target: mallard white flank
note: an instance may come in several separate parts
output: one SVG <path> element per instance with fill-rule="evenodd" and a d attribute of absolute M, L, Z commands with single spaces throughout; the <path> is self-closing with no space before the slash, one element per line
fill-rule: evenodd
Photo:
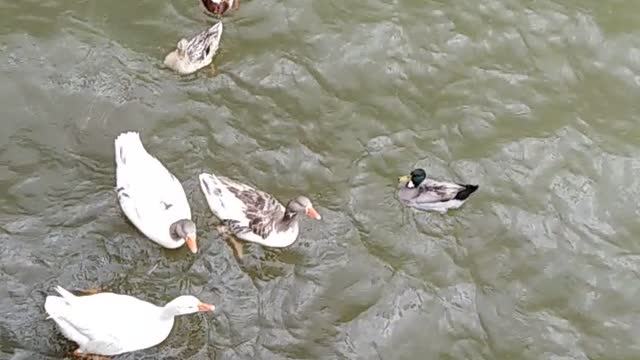
<path fill-rule="evenodd" d="M 183 38 L 177 44 L 177 48 L 165 57 L 164 64 L 173 70 L 181 74 L 190 74 L 210 64 L 218 50 L 223 30 L 223 26 L 222 22 L 218 22 L 210 28 L 196 35 L 189 40 Z"/>
<path fill-rule="evenodd" d="M 457 209 L 466 201 L 468 197 L 478 189 L 478 185 L 461 184 L 439 181 L 427 178 L 426 173 L 423 169 L 415 169 L 408 175 L 399 177 L 400 187 L 398 194 L 400 201 L 406 205 L 418 209 L 428 211 L 436 211 L 440 213 L 445 213 L 450 209 Z"/>
<path fill-rule="evenodd" d="M 300 215 L 305 215 L 320 221 L 321 216 L 313 207 L 311 201 L 306 197 L 300 196 L 288 202 L 286 208 L 269 194 L 228 178 L 211 174 L 204 173 L 199 176 L 201 188 L 211 210 L 221 221 L 226 228 L 239 239 L 252 242 L 271 247 L 285 247 L 291 245 L 297 238 L 299 232 L 298 221 Z"/>
<path fill-rule="evenodd" d="M 175 316 L 195 313 L 200 311 L 205 312 L 214 311 L 215 307 L 201 302 L 193 296 L 179 296 L 164 306 L 157 306 L 130 296 L 111 293 L 102 293 L 85 296 L 76 296 L 59 286 L 55 289 L 61 296 L 47 296 L 44 307 L 49 317 L 54 320 L 65 337 L 77 343 L 79 347 L 73 354 L 79 356 L 92 354 L 97 355 L 110 356 L 152 347 L 164 341 L 172 330 Z"/>
<path fill-rule="evenodd" d="M 192 253 L 197 253 L 196 232 L 196 225 L 191 219 L 191 210 L 182 186 L 179 180 L 163 166 L 161 162 L 147 152 L 143 145 L 138 132 L 127 132 L 119 135 L 115 140 L 115 148 L 117 197 L 123 211 L 128 218 L 142 233 L 155 242 L 167 248 L 177 248 L 186 243 Z"/>

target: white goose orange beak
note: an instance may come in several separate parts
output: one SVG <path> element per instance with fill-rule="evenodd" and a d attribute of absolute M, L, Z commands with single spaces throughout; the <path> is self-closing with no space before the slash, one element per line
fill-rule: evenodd
<path fill-rule="evenodd" d="M 211 312 L 215 310 L 215 306 L 213 305 L 208 304 L 204 303 L 201 303 L 197 305 L 198 310 L 201 312 Z"/>
<path fill-rule="evenodd" d="M 317 220 L 321 220 L 321 216 L 314 208 L 310 207 L 308 209 L 307 207 L 306 214 L 307 216 L 313 218 Z"/>
<path fill-rule="evenodd" d="M 192 253 L 196 254 L 198 249 L 197 246 L 196 237 L 194 236 L 187 236 L 187 237 L 185 240 L 187 246 Z"/>

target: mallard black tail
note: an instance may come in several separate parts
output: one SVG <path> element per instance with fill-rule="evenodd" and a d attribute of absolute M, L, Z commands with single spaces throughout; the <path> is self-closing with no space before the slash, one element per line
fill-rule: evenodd
<path fill-rule="evenodd" d="M 478 185 L 470 185 L 466 184 L 468 185 L 463 185 L 464 189 L 457 193 L 454 199 L 463 201 L 467 199 L 470 195 L 476 191 L 479 187 Z"/>

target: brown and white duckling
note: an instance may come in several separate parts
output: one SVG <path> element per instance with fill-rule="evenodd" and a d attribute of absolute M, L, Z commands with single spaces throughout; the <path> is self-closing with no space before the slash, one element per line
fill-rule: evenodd
<path fill-rule="evenodd" d="M 400 201 L 407 206 L 426 211 L 436 211 L 442 214 L 446 213 L 450 209 L 457 209 L 466 201 L 468 197 L 478 189 L 478 185 L 461 184 L 439 181 L 427 178 L 426 173 L 423 169 L 415 169 L 409 175 L 400 177 L 399 181 L 401 185 L 398 194 Z"/>
<path fill-rule="evenodd" d="M 164 60 L 165 65 L 180 74 L 191 74 L 210 64 L 218 50 L 223 30 L 223 26 L 222 22 L 218 22 L 210 28 L 196 35 L 189 40 L 183 38 L 177 44 L 177 48 L 166 56 Z"/>
<path fill-rule="evenodd" d="M 286 208 L 269 194 L 225 177 L 204 173 L 199 176 L 201 188 L 211 210 L 221 221 L 224 227 L 220 230 L 227 231 L 242 240 L 253 242 L 266 246 L 280 248 L 289 246 L 296 241 L 299 231 L 298 221 L 300 215 L 305 215 L 320 221 L 321 217 L 307 197 L 300 196 L 288 202 Z M 242 248 L 236 243 L 237 256 L 242 257 Z"/>
<path fill-rule="evenodd" d="M 232 10 L 237 10 L 239 7 L 239 0 L 201 0 L 203 5 L 208 12 L 216 16 L 220 16 L 224 15 L 227 11 Z"/>

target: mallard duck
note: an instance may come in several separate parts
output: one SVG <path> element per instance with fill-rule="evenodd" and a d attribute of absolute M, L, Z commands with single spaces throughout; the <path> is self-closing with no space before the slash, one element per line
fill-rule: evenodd
<path fill-rule="evenodd" d="M 457 209 L 465 202 L 467 198 L 480 187 L 477 185 L 461 184 L 439 181 L 427 178 L 426 173 L 424 169 L 415 169 L 408 175 L 399 177 L 400 187 L 398 193 L 400 201 L 408 206 L 422 210 L 429 211 L 436 211 L 443 214 L 450 209 Z"/>
<path fill-rule="evenodd" d="M 217 16 L 221 16 L 231 9 L 236 10 L 239 8 L 239 0 L 200 0 L 208 12 Z"/>
<path fill-rule="evenodd" d="M 44 308 L 49 317 L 54 320 L 65 337 L 77 343 L 79 347 L 73 355 L 81 357 L 91 354 L 111 356 L 143 349 L 157 345 L 166 339 L 172 329 L 175 316 L 201 312 L 208 312 L 216 310 L 213 305 L 203 303 L 193 296 L 181 296 L 176 298 L 162 307 L 143 301 L 131 296 L 115 294 L 109 292 L 85 296 L 76 296 L 59 286 L 55 288 L 60 296 L 47 296 L 45 301 Z"/>
<path fill-rule="evenodd" d="M 223 30 L 223 26 L 222 22 L 218 22 L 210 28 L 196 35 L 190 40 L 183 38 L 177 44 L 177 49 L 168 54 L 165 58 L 164 63 L 165 65 L 180 74 L 191 74 L 210 64 L 218 50 Z"/>
<path fill-rule="evenodd" d="M 138 132 L 127 132 L 119 135 L 115 140 L 115 148 L 117 197 L 123 211 L 130 221 L 147 237 L 164 247 L 173 249 L 181 246 L 186 243 L 192 253 L 197 253 L 196 232 L 196 225 L 191 219 L 191 210 L 182 186 L 179 180 L 163 166 L 161 162 L 147 152 L 143 145 Z"/>
<path fill-rule="evenodd" d="M 223 225 L 218 230 L 223 232 L 227 231 L 239 239 L 260 244 L 265 246 L 280 248 L 289 246 L 296 240 L 299 232 L 299 215 L 303 214 L 317 220 L 321 220 L 321 215 L 314 209 L 310 200 L 304 196 L 300 196 L 288 202 L 285 207 L 269 194 L 225 177 L 204 173 L 199 176 L 201 188 L 210 208 Z M 238 257 L 242 257 L 242 247 L 235 243 Z"/>

